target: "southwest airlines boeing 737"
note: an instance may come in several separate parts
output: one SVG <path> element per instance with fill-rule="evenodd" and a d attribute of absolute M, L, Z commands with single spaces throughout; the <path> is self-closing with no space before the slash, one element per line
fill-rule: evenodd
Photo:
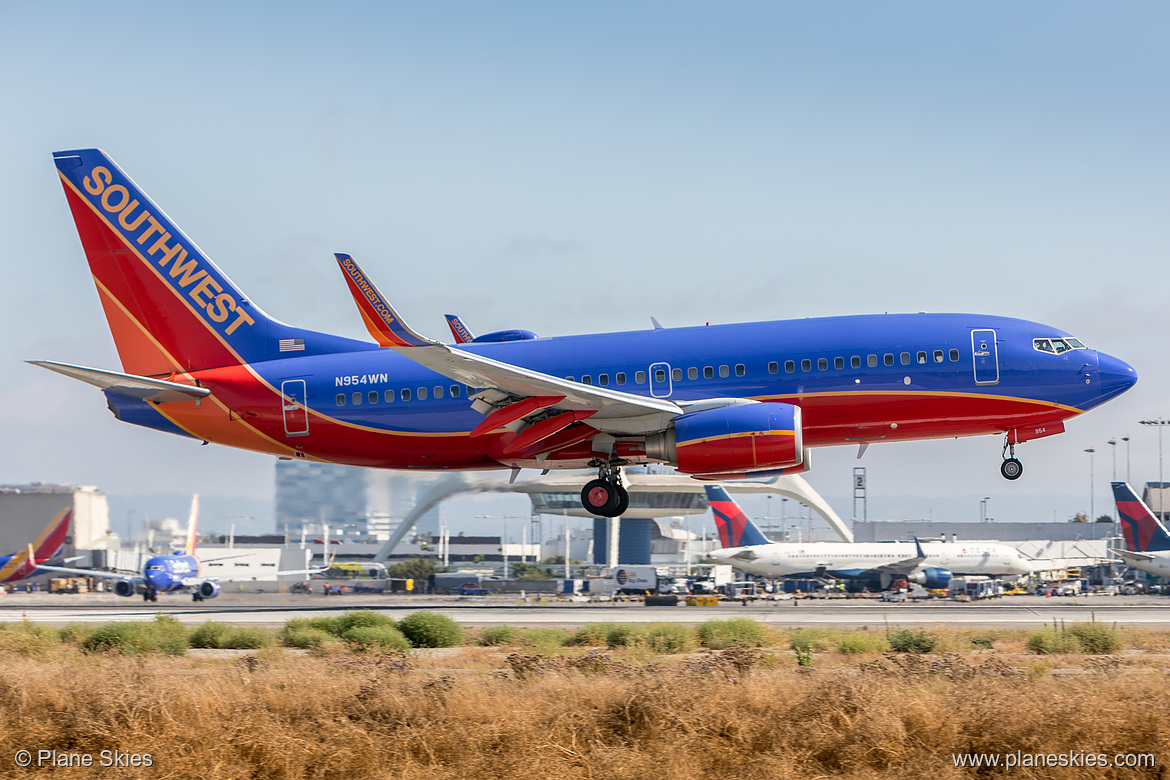
<path fill-rule="evenodd" d="M 298 459 L 393 469 L 513 469 L 594 468 L 598 475 L 582 489 L 582 503 L 593 514 L 617 517 L 629 504 L 620 469 L 629 464 L 666 463 L 700 479 L 721 480 L 805 471 L 811 447 L 882 442 L 995 434 L 1003 437 L 1002 474 L 1014 480 L 1022 471 L 1015 444 L 1064 431 L 1064 422 L 1125 392 L 1138 378 L 1130 366 L 1049 325 L 1004 317 L 968 314 L 868 315 L 542 338 L 521 330 L 488 335 L 446 346 L 411 330 L 349 255 L 336 257 L 374 344 L 285 325 L 264 313 L 99 149 L 56 152 L 54 158 L 122 364 L 122 373 L 40 360 L 38 364 L 102 388 L 112 413 L 123 421 L 205 441 Z"/>

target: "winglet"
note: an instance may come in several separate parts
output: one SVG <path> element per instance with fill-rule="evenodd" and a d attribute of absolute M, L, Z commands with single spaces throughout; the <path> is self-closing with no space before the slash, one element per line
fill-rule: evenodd
<path fill-rule="evenodd" d="M 926 555 L 923 549 L 920 541 L 916 535 L 914 539 L 916 550 L 916 554 L 919 559 L 925 560 L 927 556 Z"/>
<path fill-rule="evenodd" d="M 335 256 L 345 277 L 351 293 L 367 328 L 379 345 L 386 347 L 424 347 L 438 344 L 421 336 L 406 325 L 392 307 L 349 255 L 338 253 Z"/>
<path fill-rule="evenodd" d="M 475 337 L 469 330 L 457 315 L 447 314 L 445 316 L 454 339 L 457 344 L 463 344 L 472 342 Z"/>

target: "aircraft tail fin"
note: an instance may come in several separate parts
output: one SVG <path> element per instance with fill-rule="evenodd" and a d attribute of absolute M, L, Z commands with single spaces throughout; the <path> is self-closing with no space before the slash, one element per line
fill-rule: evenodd
<path fill-rule="evenodd" d="M 44 529 L 34 542 L 29 544 L 22 550 L 13 555 L 0 570 L 0 582 L 18 580 L 31 576 L 37 568 L 36 564 L 51 559 L 60 555 L 69 539 L 72 515 L 72 509 L 62 509 Z"/>
<path fill-rule="evenodd" d="M 720 538 L 721 546 L 725 548 L 768 544 L 772 543 L 754 524 L 721 485 L 704 485 L 714 515 Z"/>
<path fill-rule="evenodd" d="M 185 555 L 194 556 L 196 551 L 198 537 L 197 530 L 199 511 L 199 496 L 196 492 L 193 496 L 189 517 L 188 532 L 188 539 L 183 551 Z"/>
<path fill-rule="evenodd" d="M 1124 482 L 1112 482 L 1112 486 L 1125 543 L 1125 549 L 1132 552 L 1154 552 L 1170 550 L 1170 534 L 1161 522 L 1135 492 L 1129 484 Z"/>
<path fill-rule="evenodd" d="M 283 357 L 336 352 L 362 343 L 287 326 L 261 311 L 100 148 L 54 152 L 54 160 L 125 372 L 145 377 L 165 377 L 188 371 L 251 363 Z"/>

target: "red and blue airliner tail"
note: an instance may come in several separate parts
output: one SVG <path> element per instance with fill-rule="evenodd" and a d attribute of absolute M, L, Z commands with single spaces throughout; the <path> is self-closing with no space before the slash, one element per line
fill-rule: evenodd
<path fill-rule="evenodd" d="M 472 342 L 475 337 L 469 330 L 457 315 L 447 314 L 445 316 L 456 344 L 464 344 Z"/>
<path fill-rule="evenodd" d="M 1126 482 L 1112 482 L 1112 486 L 1125 542 L 1125 549 L 1134 552 L 1157 552 L 1170 550 L 1170 534 L 1156 516 Z"/>
<path fill-rule="evenodd" d="M 16 581 L 33 575 L 37 568 L 36 564 L 61 555 L 68 539 L 72 516 L 72 509 L 62 509 L 31 545 L 34 559 L 30 561 L 27 548 L 0 560 L 0 582 Z"/>
<path fill-rule="evenodd" d="M 721 485 L 705 485 L 708 500 L 713 512 L 722 547 L 727 548 L 766 544 L 772 543 L 754 524 Z"/>
<path fill-rule="evenodd" d="M 368 331 L 382 347 L 419 347 L 434 346 L 436 343 L 421 336 L 406 325 L 398 314 L 356 263 L 348 254 L 337 253 L 335 256 Z"/>
<path fill-rule="evenodd" d="M 292 327 L 269 317 L 252 302 L 103 151 L 98 148 L 55 152 L 54 159 L 125 372 L 140 376 L 163 377 L 194 370 L 255 363 L 276 358 L 336 352 L 362 343 Z"/>

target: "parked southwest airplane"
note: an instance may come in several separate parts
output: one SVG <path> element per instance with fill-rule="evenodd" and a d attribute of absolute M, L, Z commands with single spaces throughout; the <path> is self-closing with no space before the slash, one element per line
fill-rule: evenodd
<path fill-rule="evenodd" d="M 810 448 L 832 446 L 991 434 L 1004 436 L 1002 474 L 1015 480 L 1023 470 L 1013 453 L 1016 443 L 1064 431 L 1064 422 L 1118 395 L 1137 381 L 1133 368 L 1048 325 L 1001 317 L 965 314 L 854 316 L 546 338 L 512 330 L 449 346 L 427 339 L 408 327 L 348 254 L 336 256 L 374 344 L 293 327 L 271 318 L 242 293 L 101 150 L 55 152 L 55 161 L 125 373 L 40 361 L 40 365 L 100 387 L 117 419 L 155 429 L 287 458 L 395 469 L 510 469 L 594 468 L 598 474 L 582 491 L 583 506 L 598 516 L 619 516 L 629 504 L 620 469 L 627 464 L 667 463 L 701 479 L 720 480 L 805 471 Z"/>
<path fill-rule="evenodd" d="M 767 539 L 720 485 L 706 485 L 705 489 L 713 512 L 723 548 L 707 553 L 711 558 L 749 572 L 770 577 L 830 577 L 852 581 L 855 585 L 880 590 L 888 588 L 893 580 L 903 578 L 931 589 L 946 588 L 954 575 L 1010 575 L 1014 577 L 1030 573 L 1033 566 L 1019 551 L 1009 546 L 995 543 L 895 542 L 856 543 L 836 542 L 801 543 L 778 543 Z"/>
<path fill-rule="evenodd" d="M 1124 539 L 1124 549 L 1113 549 L 1125 564 L 1158 577 L 1170 577 L 1170 533 L 1148 507 L 1126 482 L 1112 482 L 1112 486 Z"/>
<path fill-rule="evenodd" d="M 191 592 L 195 602 L 217 597 L 221 590 L 220 583 L 252 578 L 213 578 L 200 575 L 202 561 L 196 553 L 197 540 L 198 498 L 197 494 L 192 501 L 186 544 L 182 550 L 149 558 L 145 563 L 141 573 L 77 569 L 55 566 L 40 566 L 41 570 L 75 574 L 79 576 L 108 578 L 118 580 L 114 584 L 114 592 L 121 597 L 130 597 L 138 593 L 148 602 L 157 601 L 159 593 Z M 325 528 L 325 568 L 293 571 L 275 571 L 272 575 L 309 574 L 328 570 L 328 528 Z M 205 559 L 209 562 L 244 557 L 249 553 Z"/>
<path fill-rule="evenodd" d="M 12 582 L 28 578 L 39 572 L 37 564 L 53 559 L 61 554 L 68 537 L 72 513 L 72 509 L 62 509 L 46 527 L 32 544 L 25 549 L 13 554 L 0 557 L 0 582 Z"/>

